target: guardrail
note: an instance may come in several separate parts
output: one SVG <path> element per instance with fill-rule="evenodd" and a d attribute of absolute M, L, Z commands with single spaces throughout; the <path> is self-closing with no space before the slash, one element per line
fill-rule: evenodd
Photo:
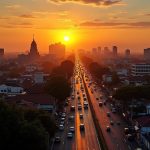
<path fill-rule="evenodd" d="M 90 95 L 89 94 L 87 86 L 84 79 L 83 74 L 82 75 L 81 74 L 82 78 L 85 89 L 86 94 L 89 101 L 89 103 L 92 115 L 95 127 L 97 132 L 98 138 L 101 148 L 101 150 L 108 150 L 108 148 L 106 142 L 102 133 L 102 129 L 101 129 L 100 125 L 96 116 L 96 113 L 94 109 L 92 104 Z"/>

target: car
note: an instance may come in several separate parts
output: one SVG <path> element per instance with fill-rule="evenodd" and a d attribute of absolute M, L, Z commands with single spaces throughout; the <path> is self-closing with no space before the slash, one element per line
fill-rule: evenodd
<path fill-rule="evenodd" d="M 124 128 L 124 132 L 126 135 L 129 134 L 129 128 Z"/>
<path fill-rule="evenodd" d="M 65 102 L 65 106 L 68 106 L 70 104 L 67 102 Z"/>
<path fill-rule="evenodd" d="M 60 117 L 65 118 L 66 117 L 66 113 L 62 113 L 62 116 Z"/>
<path fill-rule="evenodd" d="M 103 103 L 101 102 L 99 102 L 99 106 L 103 106 Z"/>
<path fill-rule="evenodd" d="M 73 133 L 72 132 L 68 132 L 67 135 L 68 138 L 72 138 L 73 137 Z"/>
<path fill-rule="evenodd" d="M 111 119 L 110 124 L 110 125 L 114 125 L 114 123 Z"/>
<path fill-rule="evenodd" d="M 65 123 L 65 121 L 60 121 L 60 124 L 64 125 Z"/>
<path fill-rule="evenodd" d="M 64 130 L 64 125 L 62 124 L 59 125 L 59 130 L 62 130 L 60 131 Z"/>
<path fill-rule="evenodd" d="M 108 126 L 106 126 L 106 131 L 109 132 L 111 131 L 111 128 Z"/>
<path fill-rule="evenodd" d="M 75 130 L 74 126 L 71 126 L 69 129 L 70 132 L 75 132 Z"/>
<path fill-rule="evenodd" d="M 74 120 L 74 116 L 72 114 L 70 117 L 69 115 L 69 120 Z"/>
<path fill-rule="evenodd" d="M 131 134 L 127 134 L 126 137 L 128 141 L 133 141 L 134 140 L 134 136 Z"/>
<path fill-rule="evenodd" d="M 116 113 L 116 108 L 112 107 L 114 108 L 111 109 L 112 113 Z"/>
<path fill-rule="evenodd" d="M 106 101 L 104 101 L 103 104 L 106 105 Z"/>
<path fill-rule="evenodd" d="M 72 105 L 70 109 L 72 110 L 70 111 L 75 111 L 75 106 Z"/>
<path fill-rule="evenodd" d="M 84 109 L 88 109 L 88 103 L 86 102 L 84 102 Z"/>
<path fill-rule="evenodd" d="M 107 116 L 110 117 L 110 112 L 107 112 Z"/>
<path fill-rule="evenodd" d="M 88 100 L 86 99 L 88 98 L 84 97 L 84 101 Z"/>
<path fill-rule="evenodd" d="M 82 105 L 78 105 L 78 110 L 82 110 Z"/>
<path fill-rule="evenodd" d="M 59 143 L 61 142 L 61 140 L 59 136 L 56 136 L 54 142 Z"/>
<path fill-rule="evenodd" d="M 84 97 L 87 95 L 83 94 L 83 98 Z"/>
<path fill-rule="evenodd" d="M 80 119 L 83 119 L 83 114 L 80 114 Z"/>
<path fill-rule="evenodd" d="M 62 116 L 61 121 L 65 121 L 65 118 L 63 117 Z"/>
<path fill-rule="evenodd" d="M 85 128 L 84 124 L 80 124 L 80 131 L 84 131 L 85 129 Z"/>

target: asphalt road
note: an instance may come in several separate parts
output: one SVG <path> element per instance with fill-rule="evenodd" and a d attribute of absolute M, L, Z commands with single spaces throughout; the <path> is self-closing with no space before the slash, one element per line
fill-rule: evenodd
<path fill-rule="evenodd" d="M 84 99 L 82 98 L 86 97 L 86 93 L 85 92 L 83 83 L 79 69 L 78 63 L 76 63 L 75 72 L 75 74 L 72 83 L 73 88 L 72 92 L 73 91 L 72 95 L 74 95 L 74 99 L 69 98 L 69 106 L 66 106 L 66 110 L 65 127 L 63 131 L 58 131 L 55 136 L 59 136 L 61 138 L 61 142 L 59 143 L 54 143 L 53 150 L 100 150 L 100 147 L 99 142 L 97 136 L 96 130 L 94 125 L 91 113 L 90 107 L 87 108 L 89 109 L 84 109 L 84 103 L 83 105 Z M 69 132 L 69 128 L 72 126 L 76 127 L 75 128 L 75 132 L 73 134 L 73 138 L 67 138 L 67 133 Z M 83 123 L 85 127 L 85 130 L 83 131 L 80 130 L 80 124 Z M 70 121 L 68 117 L 73 115 L 75 117 L 74 120 Z M 71 106 L 75 106 L 75 112 L 74 112 L 70 110 Z M 78 110 L 78 107 L 80 101 L 82 107 L 81 110 Z M 83 118 L 81 120 L 80 115 L 81 114 L 83 114 Z M 83 87 L 83 91 L 81 91 L 81 87 Z M 78 98 L 78 97 L 80 97 L 79 101 Z M 84 93 L 84 97 L 83 95 Z"/>
<path fill-rule="evenodd" d="M 91 84 L 90 88 L 89 86 L 88 88 L 89 82 L 88 80 L 87 82 L 85 76 L 84 79 L 86 81 L 86 85 L 88 89 L 89 94 L 92 102 L 92 104 L 96 113 L 96 116 L 99 122 L 99 124 L 102 130 L 103 135 L 109 150 L 129 150 L 137 148 L 133 146 L 130 142 L 126 140 L 125 135 L 123 131 L 124 131 L 124 127 L 128 126 L 126 124 L 119 115 L 120 114 L 114 113 L 112 113 L 110 107 L 111 109 L 111 107 L 109 103 L 106 103 L 106 106 L 104 105 L 100 107 L 99 105 L 99 101 L 103 101 L 107 100 L 104 93 L 96 87 L 95 86 L 97 85 Z M 111 132 L 110 133 L 106 131 L 106 126 L 110 126 L 111 130 Z M 110 123 L 111 119 L 114 123 L 114 125 L 110 125 Z M 107 112 L 110 112 L 110 117 L 107 116 Z M 116 122 L 120 121 L 120 125 L 117 125 Z M 101 95 L 104 98 L 100 99 Z M 96 100 L 97 97 L 100 100 Z M 90 82 L 92 79 L 90 78 Z M 87 73 L 86 74 L 87 76 Z M 90 77 L 90 74 L 89 76 Z M 91 92 L 92 91 L 94 92 Z"/>

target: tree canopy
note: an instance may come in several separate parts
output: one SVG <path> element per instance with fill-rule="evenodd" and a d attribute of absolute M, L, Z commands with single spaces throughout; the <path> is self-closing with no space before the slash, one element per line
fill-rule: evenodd
<path fill-rule="evenodd" d="M 109 68 L 105 67 L 104 67 L 100 65 L 96 62 L 93 62 L 89 64 L 89 69 L 92 74 L 96 77 L 100 79 L 102 79 L 102 75 L 109 72 Z"/>
<path fill-rule="evenodd" d="M 120 88 L 117 90 L 116 91 L 113 95 L 113 97 L 119 100 L 131 101 L 129 100 L 133 99 L 138 99 L 145 98 L 149 99 L 150 97 L 150 86 L 126 86 L 121 88 Z"/>
<path fill-rule="evenodd" d="M 69 60 L 66 60 L 62 62 L 60 66 L 55 67 L 52 72 L 52 75 L 58 76 L 59 75 L 63 76 L 67 79 L 71 79 L 69 78 L 73 75 L 74 63 L 73 62 Z"/>
<path fill-rule="evenodd" d="M 12 149 L 19 150 L 34 150 L 32 149 L 41 150 L 47 150 L 49 137 L 50 137 L 51 138 L 55 131 L 56 126 L 54 122 L 49 115 L 45 112 L 44 112 L 37 110 L 24 109 L 16 106 L 12 106 L 8 105 L 1 101 L 0 102 L 0 149 L 3 150 L 8 150 Z M 45 119 L 46 117 L 46 121 L 42 121 Z M 49 136 L 48 135 L 49 132 Z"/>
<path fill-rule="evenodd" d="M 57 99 L 61 102 L 65 100 L 67 96 L 68 97 L 69 96 L 71 91 L 71 87 L 66 78 L 62 76 L 51 76 L 51 78 L 47 81 L 45 89 L 46 89 L 47 93 L 48 93 Z"/>

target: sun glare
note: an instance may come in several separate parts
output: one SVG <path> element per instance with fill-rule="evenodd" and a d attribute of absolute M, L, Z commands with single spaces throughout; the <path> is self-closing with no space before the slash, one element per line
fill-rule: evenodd
<path fill-rule="evenodd" d="M 64 36 L 64 41 L 68 42 L 70 39 L 70 37 L 68 36 Z"/>

